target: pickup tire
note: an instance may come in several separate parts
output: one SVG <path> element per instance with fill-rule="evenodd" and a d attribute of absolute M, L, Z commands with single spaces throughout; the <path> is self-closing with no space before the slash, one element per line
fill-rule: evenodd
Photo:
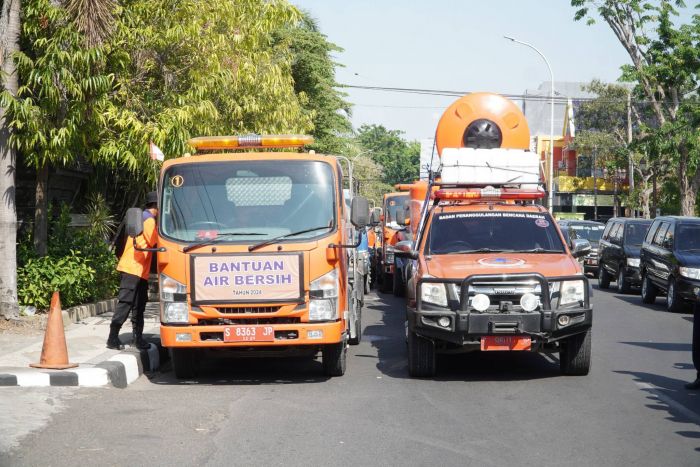
<path fill-rule="evenodd" d="M 400 270 L 395 267 L 395 271 L 392 277 L 392 292 L 394 296 L 399 297 L 403 297 L 405 294 L 405 290 Z"/>
<path fill-rule="evenodd" d="M 647 273 L 643 273 L 642 279 L 641 294 L 642 302 L 646 304 L 651 304 L 655 303 L 658 294 L 658 290 L 655 284 L 652 282 Z"/>
<path fill-rule="evenodd" d="M 196 376 L 198 368 L 197 353 L 196 349 L 184 348 L 171 348 L 171 360 L 174 373 L 177 379 L 189 379 Z"/>
<path fill-rule="evenodd" d="M 344 341 L 336 344 L 329 344 L 322 347 L 322 359 L 323 371 L 326 376 L 343 376 L 346 370 L 347 354 L 347 348 Z"/>
<path fill-rule="evenodd" d="M 591 331 L 590 329 L 583 333 L 579 334 L 563 339 L 561 343 L 561 348 L 559 356 L 560 360 L 560 369 L 562 374 L 569 376 L 577 376 L 586 375 L 590 372 L 591 356 Z"/>
<path fill-rule="evenodd" d="M 393 275 L 388 273 L 382 272 L 381 275 L 380 287 L 379 288 L 381 293 L 388 293 L 391 289 L 393 282 Z"/>
<path fill-rule="evenodd" d="M 620 266 L 618 270 L 617 285 L 617 289 L 619 294 L 626 294 L 630 293 L 631 289 L 630 284 L 625 275 L 625 267 Z"/>
<path fill-rule="evenodd" d="M 413 377 L 430 377 L 435 375 L 436 371 L 436 354 L 433 342 L 414 333 L 416 332 L 408 331 L 408 363 L 409 375 Z"/>
<path fill-rule="evenodd" d="M 610 284 L 611 278 L 609 274 L 605 269 L 602 264 L 599 266 L 598 273 L 598 278 L 599 288 L 602 289 L 608 289 Z"/>

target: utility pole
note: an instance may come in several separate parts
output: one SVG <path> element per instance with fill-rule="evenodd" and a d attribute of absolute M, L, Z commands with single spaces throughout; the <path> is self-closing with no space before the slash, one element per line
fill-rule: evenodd
<path fill-rule="evenodd" d="M 628 154 L 628 180 L 629 194 L 631 195 L 633 192 L 635 187 L 634 176 L 634 168 L 633 164 L 632 151 L 628 148 L 632 141 L 632 127 L 631 94 L 631 89 L 628 88 L 627 97 L 627 132 Z M 636 217 L 636 209 L 632 209 L 631 213 L 632 217 Z"/>
<path fill-rule="evenodd" d="M 593 155 L 593 179 L 594 213 L 594 221 L 598 221 L 598 214 L 597 191 L 597 146 L 594 146 Z"/>

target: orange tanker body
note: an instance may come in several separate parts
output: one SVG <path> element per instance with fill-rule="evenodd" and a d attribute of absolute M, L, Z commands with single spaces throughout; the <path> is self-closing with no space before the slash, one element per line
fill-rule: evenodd
<path fill-rule="evenodd" d="M 559 353 L 562 373 L 570 375 L 588 374 L 590 364 L 592 311 L 590 305 L 590 287 L 575 256 L 585 255 L 591 248 L 586 240 L 576 240 L 569 250 L 554 220 L 545 208 L 535 203 L 545 195 L 540 185 L 539 158 L 528 151 L 529 132 L 526 120 L 518 108 L 508 100 L 495 94 L 479 93 L 463 97 L 448 108 L 440 121 L 436 134 L 441 167 L 423 190 L 425 200 L 429 201 L 417 223 L 415 240 L 395 245 L 395 256 L 410 259 L 413 266 L 407 283 L 408 369 L 412 376 L 432 376 L 436 370 L 436 354 L 443 352 L 478 351 L 538 351 Z"/>
<path fill-rule="evenodd" d="M 347 221 L 362 229 L 369 220 L 367 200 L 355 196 L 349 217 L 341 188 L 342 172 L 337 158 L 302 152 L 230 152 L 234 149 L 291 147 L 309 143 L 310 137 L 286 136 L 252 137 L 220 137 L 196 138 L 189 143 L 204 154 L 168 160 L 163 165 L 160 177 L 158 266 L 161 298 L 161 340 L 164 347 L 171 349 L 176 377 L 191 377 L 209 349 L 239 351 L 249 355 L 263 355 L 272 350 L 290 354 L 321 354 L 325 374 L 332 376 L 343 375 L 346 363 L 346 345 L 360 342 L 360 311 L 352 288 L 345 248 L 351 248 Z"/>

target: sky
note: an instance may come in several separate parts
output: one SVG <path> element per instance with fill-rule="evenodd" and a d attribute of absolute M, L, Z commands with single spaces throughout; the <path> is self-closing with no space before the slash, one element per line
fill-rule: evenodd
<path fill-rule="evenodd" d="M 619 77 L 621 65 L 629 62 L 629 58 L 608 26 L 601 21 L 592 26 L 573 21 L 574 9 L 568 0 L 402 0 L 290 0 L 294 4 L 311 13 L 328 39 L 345 50 L 334 57 L 344 67 L 338 68 L 336 78 L 339 83 L 354 85 L 468 91 L 486 91 L 519 95 L 549 80 L 549 73 L 543 59 L 531 49 L 504 39 L 507 35 L 532 44 L 546 56 L 551 65 L 555 81 L 573 81 L 588 82 L 595 78 L 613 82 Z M 441 112 L 456 98 L 451 97 L 427 96 L 349 89 L 347 100 L 353 104 L 352 122 L 356 128 L 363 124 L 381 124 L 389 129 L 404 131 L 406 139 L 420 139 L 432 137 Z"/>

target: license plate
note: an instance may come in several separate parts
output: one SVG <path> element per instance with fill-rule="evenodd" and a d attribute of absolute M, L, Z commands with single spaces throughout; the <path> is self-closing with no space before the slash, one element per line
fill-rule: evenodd
<path fill-rule="evenodd" d="M 592 265 L 597 265 L 598 263 L 599 262 L 595 259 L 589 259 L 588 261 L 587 259 L 587 264 Z"/>
<path fill-rule="evenodd" d="M 253 326 L 229 326 L 224 328 L 224 342 L 270 342 L 274 341 L 274 330 L 272 326 L 257 325 Z"/>
<path fill-rule="evenodd" d="M 485 336 L 481 338 L 481 351 L 523 351 L 531 349 L 531 338 L 528 336 Z"/>

